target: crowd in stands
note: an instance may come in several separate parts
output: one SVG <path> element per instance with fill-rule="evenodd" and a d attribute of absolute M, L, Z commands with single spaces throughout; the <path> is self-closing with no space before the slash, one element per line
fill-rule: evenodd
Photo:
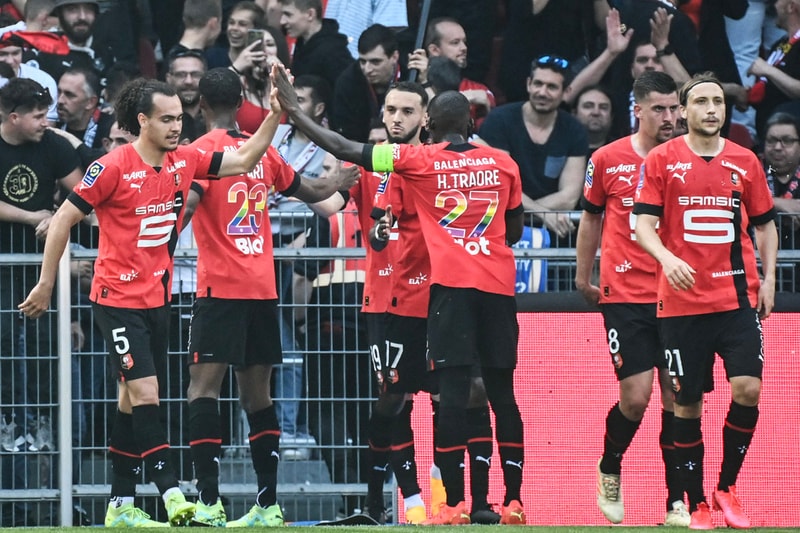
<path fill-rule="evenodd" d="M 577 209 L 593 151 L 638 129 L 631 84 L 646 70 L 667 72 L 679 85 L 700 72 L 713 71 L 724 84 L 727 112 L 723 135 L 761 155 L 778 211 L 786 214 L 779 225 L 782 248 L 797 249 L 800 221 L 800 59 L 800 0 L 433 0 L 422 43 L 416 44 L 422 0 L 186 0 L 178 3 L 159 0 L 0 0 L 0 88 L 16 78 L 27 81 L 0 95 L 0 253 L 40 253 L 56 198 L 63 198 L 100 156 L 134 139 L 114 118 L 115 97 L 124 83 L 138 77 L 162 79 L 176 91 L 184 109 L 181 144 L 192 143 L 206 131 L 198 84 L 209 69 L 224 66 L 240 77 L 244 98 L 235 118 L 241 131 L 254 132 L 270 112 L 270 67 L 277 62 L 290 67 L 301 106 L 315 122 L 358 142 L 382 142 L 386 137 L 381 124 L 385 95 L 392 84 L 412 78 L 431 94 L 457 89 L 468 98 L 474 123 L 473 140 L 507 151 L 520 167 L 528 224 L 544 228 L 551 242 L 572 244 L 578 221 L 570 212 Z M 10 313 L 37 282 L 33 267 L 13 268 L 0 265 L 0 354 L 54 353 L 54 339 L 19 347 L 21 337 L 44 339 L 42 323 L 21 331 Z M 326 152 L 288 121 L 279 128 L 272 145 L 295 171 L 310 180 L 322 176 Z M 306 264 L 282 263 L 279 269 L 279 297 L 286 304 L 306 304 L 312 293 L 297 291 L 298 283 L 321 275 Z M 286 458 L 304 458 L 291 445 L 311 439 L 296 404 L 282 402 L 278 410 Z M 307 225 L 277 218 L 272 226 L 274 247 L 306 247 Z M 172 290 L 179 305 L 190 305 L 195 289 L 192 260 L 178 265 Z M 275 397 L 301 398 L 299 368 L 287 364 L 276 372 Z M 285 310 L 282 322 L 284 355 L 299 352 L 295 317 Z M 271 212 L 312 212 L 303 202 L 274 193 L 268 200 Z M 31 94 L 50 107 L 29 121 L 19 119 L 16 105 Z M 86 249 L 96 247 L 97 231 L 88 224 L 77 227 L 72 239 Z M 2 405 L 30 401 L 33 391 L 3 386 Z M 84 316 L 76 316 L 75 350 L 81 350 L 90 325 Z M 189 325 L 177 315 L 172 335 L 185 335 Z M 1 357 L 3 380 L 17 372 Z M 332 302 L 359 304 L 359 294 Z M 177 337 L 170 346 L 185 350 L 185 338 Z M 326 444 L 336 444 L 347 436 L 332 435 Z M 36 371 L 36 376 L 56 375 L 51 368 Z M 187 247 L 193 247 L 190 230 L 183 232 Z M 330 242 L 330 236 L 311 235 L 316 242 Z M 335 481 L 351 481 L 346 472 Z M 793 291 L 794 283 L 777 289 Z"/>

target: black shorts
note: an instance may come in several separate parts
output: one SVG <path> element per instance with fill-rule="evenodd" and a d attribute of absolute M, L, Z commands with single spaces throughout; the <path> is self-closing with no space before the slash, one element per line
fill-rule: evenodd
<path fill-rule="evenodd" d="M 376 347 L 381 347 L 385 344 L 386 334 L 387 313 L 362 313 L 366 324 L 367 338 L 371 352 L 374 355 Z"/>
<path fill-rule="evenodd" d="M 241 300 L 214 298 L 197 298 L 193 304 L 189 341 L 188 363 L 228 363 L 240 368 L 256 365 L 279 365 L 282 361 L 281 340 L 277 300 Z"/>
<path fill-rule="evenodd" d="M 724 363 L 727 379 L 740 376 L 762 377 L 764 358 L 764 351 L 762 326 L 755 309 L 740 309 L 725 312 L 659 319 L 659 328 L 672 379 L 676 403 L 680 405 L 687 405 L 701 401 L 704 392 L 713 391 L 713 376 L 714 354 L 719 354 Z"/>
<path fill-rule="evenodd" d="M 656 316 L 656 304 L 635 304 L 620 303 L 601 305 L 607 336 L 608 348 L 618 381 L 622 380 L 628 377 L 657 368 L 666 368 L 666 358 L 659 339 L 658 326 Z"/>
<path fill-rule="evenodd" d="M 431 291 L 428 324 L 428 341 L 429 345 L 428 360 L 429 368 L 433 370 L 444 367 L 476 365 L 489 368 L 516 368 L 517 359 L 518 326 L 515 297 L 485 292 L 469 288 L 453 288 L 432 284 Z"/>
<path fill-rule="evenodd" d="M 111 307 L 92 302 L 92 307 L 95 320 L 106 342 L 111 358 L 111 371 L 119 381 L 131 381 L 137 379 L 156 376 L 155 361 L 166 359 L 169 337 L 170 305 L 149 309 L 132 309 Z"/>
<path fill-rule="evenodd" d="M 373 370 L 381 393 L 415 393 L 421 391 L 437 393 L 436 381 L 432 374 L 427 371 L 427 318 L 408 317 L 387 313 L 385 340 L 372 350 L 372 360 Z"/>

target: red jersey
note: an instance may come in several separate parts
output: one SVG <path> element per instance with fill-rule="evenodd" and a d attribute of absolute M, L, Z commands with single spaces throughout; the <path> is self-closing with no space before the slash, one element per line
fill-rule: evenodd
<path fill-rule="evenodd" d="M 760 225 L 774 219 L 774 205 L 761 164 L 752 152 L 727 140 L 722 151 L 709 161 L 697 155 L 687 146 L 685 136 L 669 141 L 653 149 L 644 161 L 634 213 L 661 216 L 659 234 L 664 245 L 696 270 L 694 286 L 689 290 L 674 291 L 659 268 L 658 279 L 658 317 L 693 315 L 756 307 L 760 284 L 752 239 L 747 232 L 748 224 Z"/>
<path fill-rule="evenodd" d="M 470 104 L 470 112 L 471 116 L 475 122 L 475 129 L 478 130 L 481 124 L 490 110 L 496 106 L 496 100 L 494 95 L 490 89 L 485 84 L 465 78 L 462 78 L 458 90 L 461 92 L 472 90 L 477 90 L 485 92 L 489 103 L 489 108 L 485 109 L 479 109 L 477 105 Z"/>
<path fill-rule="evenodd" d="M 182 219 L 186 196 L 193 178 L 217 175 L 223 154 L 182 146 L 165 154 L 163 165 L 158 171 L 143 161 L 130 143 L 103 156 L 89 166 L 83 179 L 75 188 L 69 199 L 86 214 L 95 209 L 100 229 L 99 249 L 90 295 L 91 301 L 109 306 L 136 309 L 157 308 L 170 302 L 174 251 Z"/>
<path fill-rule="evenodd" d="M 386 313 L 391 297 L 391 286 L 394 275 L 393 270 L 394 246 L 390 245 L 379 251 L 374 250 L 371 246 L 366 245 L 366 273 L 361 311 L 367 313 Z M 349 191 L 358 213 L 360 225 L 365 236 L 374 223 L 373 217 L 382 215 L 372 212 L 377 192 L 382 189 L 388 179 L 388 174 L 373 172 L 361 168 L 361 178 Z M 389 239 L 395 238 L 397 233 L 393 232 Z"/>
<path fill-rule="evenodd" d="M 654 303 L 656 299 L 656 281 L 657 261 L 635 242 L 635 216 L 632 212 L 643 158 L 633 149 L 632 137 L 628 136 L 604 146 L 594 152 L 587 166 L 581 207 L 591 213 L 598 214 L 605 211 L 602 234 L 600 264 L 600 303 Z"/>
<path fill-rule="evenodd" d="M 277 299 L 270 221 L 267 210 L 267 195 L 273 186 L 279 191 L 290 195 L 299 187 L 300 179 L 291 167 L 287 165 L 273 147 L 269 147 L 253 171 L 220 181 L 196 180 L 191 187 L 203 197 L 192 219 L 198 251 L 197 276 L 197 297 L 213 297 L 229 299 Z M 205 151 L 231 152 L 239 149 L 250 136 L 223 129 L 214 129 L 194 142 L 192 146 Z"/>
<path fill-rule="evenodd" d="M 395 250 L 395 270 L 391 291 L 391 301 L 388 309 L 390 313 L 402 316 L 422 318 L 427 318 L 430 289 L 430 259 L 424 241 L 419 217 L 413 203 L 405 202 L 401 175 L 391 173 L 387 186 L 381 189 L 376 197 L 375 204 L 380 214 L 385 213 L 386 207 L 392 205 L 392 214 L 396 217 L 397 233 L 397 242 L 386 246 Z"/>
<path fill-rule="evenodd" d="M 432 145 L 382 145 L 372 147 L 372 165 L 376 170 L 397 172 L 403 176 L 403 187 L 417 211 L 431 262 L 431 282 L 448 287 L 477 289 L 484 292 L 513 296 L 515 288 L 516 268 L 512 249 L 506 245 L 506 230 L 505 217 L 508 211 L 521 212 L 521 182 L 517 165 L 509 155 L 497 149 L 465 143 L 458 145 L 445 142 Z"/>

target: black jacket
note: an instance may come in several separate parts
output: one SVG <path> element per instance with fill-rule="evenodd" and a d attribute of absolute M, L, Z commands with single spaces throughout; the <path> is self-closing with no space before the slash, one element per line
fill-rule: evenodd
<path fill-rule="evenodd" d="M 339 32 L 338 22 L 331 19 L 323 19 L 321 30 L 312 36 L 306 41 L 302 38 L 297 40 L 292 60 L 291 70 L 294 76 L 310 74 L 319 76 L 327 80 L 332 89 L 339 75 L 350 65 L 355 62 L 347 48 L 347 37 Z"/>

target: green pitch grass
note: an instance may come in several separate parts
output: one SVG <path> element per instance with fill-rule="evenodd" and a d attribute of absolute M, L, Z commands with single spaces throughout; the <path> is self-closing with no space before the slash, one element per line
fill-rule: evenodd
<path fill-rule="evenodd" d="M 497 533 L 501 531 L 512 533 L 516 531 L 531 533 L 639 533 L 643 532 L 656 533 L 687 533 L 687 528 L 657 526 L 653 527 L 628 527 L 612 526 L 578 527 L 502 526 L 485 526 L 471 525 L 469 526 L 333 526 L 328 527 L 296 526 L 289 526 L 285 533 L 322 533 L 332 529 L 337 533 L 387 533 L 388 528 L 396 529 L 400 528 L 406 532 L 412 528 L 419 531 L 428 531 L 432 533 Z M 28 528 L 37 533 L 72 533 L 87 532 L 87 528 L 68 527 L 70 528 Z M 755 528 L 748 530 L 757 533 L 798 533 L 799 528 Z M 130 529 L 118 528 L 102 528 L 109 533 L 130 533 Z M 209 533 L 209 528 L 182 528 L 181 531 L 192 531 L 198 533 Z M 25 528 L 0 528 L 0 533 L 17 533 Z M 263 530 L 276 530 L 276 528 L 259 528 Z"/>

